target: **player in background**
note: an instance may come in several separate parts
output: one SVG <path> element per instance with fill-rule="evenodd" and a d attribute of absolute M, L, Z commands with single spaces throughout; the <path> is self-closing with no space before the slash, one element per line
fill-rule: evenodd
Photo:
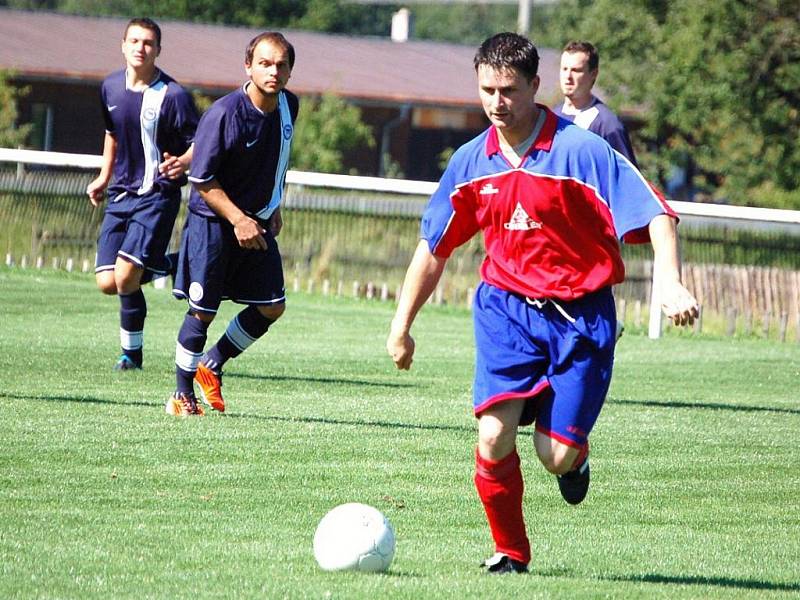
<path fill-rule="evenodd" d="M 141 369 L 143 360 L 143 331 L 147 308 L 141 285 L 174 270 L 173 259 L 165 256 L 180 203 L 180 187 L 186 183 L 186 173 L 192 157 L 192 144 L 198 117 L 191 95 L 155 64 L 161 50 L 161 30 L 155 22 L 147 18 L 135 18 L 127 24 L 122 42 L 126 68 L 108 75 L 101 87 L 102 110 L 105 122 L 104 146 L 100 175 L 87 186 L 87 193 L 92 206 L 100 206 L 108 188 L 108 201 L 98 239 L 95 271 L 97 287 L 105 294 L 120 296 L 120 337 L 122 352 L 114 370 Z"/>
<path fill-rule="evenodd" d="M 294 48 L 281 33 L 266 32 L 254 37 L 246 48 L 244 66 L 249 79 L 241 88 L 216 101 L 201 118 L 197 130 L 193 160 L 189 179 L 193 185 L 182 241 L 174 293 L 176 297 L 188 299 L 189 308 L 178 334 L 176 350 L 176 390 L 167 402 L 166 412 L 176 415 L 200 415 L 204 413 L 194 394 L 193 381 L 197 382 L 204 401 L 218 411 L 226 410 L 222 394 L 222 369 L 226 361 L 237 356 L 265 333 L 285 310 L 285 292 L 281 256 L 275 239 L 282 228 L 281 204 L 298 106 L 298 97 L 285 89 L 295 62 Z M 209 351 L 203 355 L 209 325 L 213 320 L 223 298 L 247 305 L 228 325 L 226 331 Z"/>
<path fill-rule="evenodd" d="M 676 324 L 690 324 L 697 315 L 697 301 L 680 281 L 675 215 L 637 171 L 601 138 L 575 126 L 534 101 L 539 86 L 537 50 L 528 39 L 513 33 L 500 33 L 484 41 L 475 56 L 479 95 L 491 127 L 455 151 L 424 213 L 421 225 L 421 240 L 410 263 L 385 347 L 398 369 L 410 369 L 416 344 L 409 332 L 419 310 L 436 287 L 452 251 L 480 232 L 484 239 L 486 254 L 472 308 L 476 346 L 473 406 L 479 424 L 474 481 L 495 543 L 495 555 L 483 562 L 489 573 L 525 573 L 532 556 L 523 515 L 523 479 L 516 441 L 519 426 L 535 424 L 533 443 L 540 462 L 556 477 L 562 497 L 570 504 L 581 503 L 587 494 L 590 479 L 588 438 L 602 406 L 610 383 L 614 355 L 616 314 L 611 287 L 625 278 L 618 240 L 652 243 L 665 312 Z"/>
<path fill-rule="evenodd" d="M 556 114 L 573 122 L 581 127 L 599 135 L 604 139 L 616 150 L 638 167 L 635 156 L 626 128 L 619 118 L 600 100 L 591 93 L 599 73 L 599 53 L 591 43 L 584 41 L 570 41 L 563 49 L 560 65 L 560 87 L 564 97 L 564 102 L 552 109 Z"/>

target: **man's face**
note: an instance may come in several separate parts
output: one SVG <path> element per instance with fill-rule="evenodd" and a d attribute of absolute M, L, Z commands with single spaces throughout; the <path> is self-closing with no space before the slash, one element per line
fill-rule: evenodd
<path fill-rule="evenodd" d="M 122 43 L 122 51 L 128 66 L 135 69 L 153 67 L 160 52 L 155 32 L 137 25 L 132 25 L 126 32 L 125 37 Z"/>
<path fill-rule="evenodd" d="M 564 52 L 561 57 L 560 70 L 560 84 L 561 90 L 564 96 L 571 99 L 587 99 L 591 94 L 591 90 L 595 82 L 597 75 L 597 70 L 590 70 L 588 65 L 589 57 L 587 53 L 583 52 L 573 52 L 575 53 Z"/>
<path fill-rule="evenodd" d="M 535 76 L 530 82 L 514 68 L 498 69 L 485 65 L 479 65 L 478 72 L 479 95 L 486 115 L 494 126 L 503 133 L 506 139 L 522 134 L 527 136 L 532 128 L 537 111 L 535 99 L 539 84 L 539 77 Z"/>
<path fill-rule="evenodd" d="M 283 48 L 270 40 L 263 40 L 254 48 L 252 61 L 250 65 L 246 65 L 246 72 L 255 86 L 265 95 L 275 95 L 285 88 L 291 75 L 288 52 Z"/>

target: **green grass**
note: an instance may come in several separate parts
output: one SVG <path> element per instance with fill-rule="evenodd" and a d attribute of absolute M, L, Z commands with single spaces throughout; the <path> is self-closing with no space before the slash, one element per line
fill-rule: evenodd
<path fill-rule="evenodd" d="M 462 310 L 425 306 L 415 327 L 418 353 L 411 373 L 396 372 L 382 349 L 393 307 L 382 303 L 291 294 L 286 315 L 269 334 L 229 366 L 224 386 L 229 412 L 181 420 L 164 415 L 163 403 L 173 386 L 174 341 L 186 307 L 163 290 L 150 289 L 144 372 L 111 373 L 118 350 L 117 300 L 98 293 L 88 275 L 0 268 L 0 408 L 0 598 L 596 598 L 800 598 L 800 443 L 799 345 L 757 340 L 669 335 L 656 342 L 628 333 L 620 342 L 610 396 L 593 434 L 593 485 L 585 504 L 571 508 L 561 500 L 554 481 L 535 460 L 527 431 L 520 439 L 526 482 L 525 507 L 534 556 L 530 577 L 482 577 L 476 564 L 493 549 L 472 481 L 475 423 L 471 413 L 472 336 L 469 314 Z M 350 500 L 372 504 L 385 512 L 397 529 L 398 550 L 388 575 L 322 573 L 313 560 L 311 542 L 317 521 L 333 506 Z M 209 333 L 215 341 L 237 308 L 228 304 Z"/>

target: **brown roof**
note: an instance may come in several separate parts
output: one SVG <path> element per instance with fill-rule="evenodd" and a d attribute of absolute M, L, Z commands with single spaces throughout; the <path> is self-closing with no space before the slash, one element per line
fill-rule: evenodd
<path fill-rule="evenodd" d="M 289 88 L 297 94 L 335 93 L 356 100 L 387 104 L 409 103 L 417 106 L 478 107 L 477 91 L 472 62 L 475 46 L 421 41 L 399 43 L 376 37 L 358 37 L 299 31 L 283 31 L 296 48 L 297 60 Z M 0 9 L 0 68 L 15 70 L 26 79 L 50 79 L 98 82 L 109 73 L 123 67 L 120 44 L 127 19 L 71 16 L 55 13 Z M 245 46 L 261 29 L 189 23 L 159 20 L 163 35 L 159 66 L 184 85 L 215 92 L 236 88 L 246 78 L 243 67 Z M 550 104 L 558 99 L 558 66 L 560 51 L 543 48 L 541 54 L 539 101 Z"/>

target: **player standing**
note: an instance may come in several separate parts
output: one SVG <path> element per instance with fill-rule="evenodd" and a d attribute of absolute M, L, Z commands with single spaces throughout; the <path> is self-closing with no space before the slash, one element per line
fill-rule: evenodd
<path fill-rule="evenodd" d="M 204 414 L 193 392 L 193 380 L 197 381 L 203 400 L 217 411 L 225 411 L 225 404 L 221 393 L 222 368 L 226 361 L 237 356 L 265 333 L 285 310 L 285 292 L 281 256 L 275 239 L 283 226 L 280 209 L 298 105 L 297 97 L 285 89 L 295 62 L 294 48 L 281 33 L 265 32 L 252 39 L 245 51 L 245 69 L 249 79 L 241 88 L 216 101 L 202 117 L 197 129 L 193 161 L 189 178 L 193 185 L 182 242 L 174 295 L 188 300 L 189 308 L 178 334 L 176 353 L 176 390 L 167 402 L 166 412 L 176 415 Z M 223 298 L 247 305 L 228 325 L 226 331 L 212 348 L 203 356 L 208 329 Z"/>
<path fill-rule="evenodd" d="M 516 442 L 518 427 L 535 423 L 534 447 L 544 468 L 556 475 L 561 495 L 571 504 L 581 503 L 589 488 L 588 437 L 602 407 L 610 383 L 614 353 L 615 306 L 610 287 L 625 278 L 618 239 L 634 242 L 652 241 L 665 312 L 676 324 L 691 323 L 697 314 L 697 300 L 681 285 L 674 213 L 657 197 L 638 171 L 599 137 L 575 126 L 534 102 L 539 85 L 537 52 L 530 40 L 513 33 L 500 33 L 484 41 L 475 57 L 480 99 L 492 126 L 454 153 L 422 217 L 421 240 L 409 266 L 386 347 L 398 369 L 410 369 L 415 347 L 409 331 L 418 311 L 435 288 L 452 251 L 481 231 L 487 251 L 473 305 L 476 351 L 473 404 L 479 427 L 474 481 L 495 543 L 495 555 L 483 563 L 490 573 L 526 573 L 531 553 L 522 511 L 523 482 Z"/>
<path fill-rule="evenodd" d="M 570 41 L 563 49 L 560 65 L 560 85 L 564 98 L 563 103 L 553 108 L 555 113 L 602 137 L 616 150 L 637 166 L 635 155 L 625 126 L 617 116 L 600 100 L 591 93 L 599 73 L 599 53 L 592 43 L 581 41 Z"/>
<path fill-rule="evenodd" d="M 108 202 L 98 239 L 95 273 L 98 288 L 105 294 L 118 295 L 120 300 L 120 334 L 122 353 L 114 368 L 118 370 L 140 369 L 143 361 L 143 331 L 147 308 L 141 285 L 159 275 L 165 275 L 173 269 L 170 258 L 165 256 L 180 203 L 180 187 L 186 183 L 186 172 L 192 156 L 192 143 L 198 117 L 191 95 L 154 64 L 161 51 L 161 30 L 155 22 L 147 18 L 135 18 L 127 24 L 121 45 L 127 67 L 108 76 L 101 86 L 102 108 L 106 129 L 100 175 L 86 187 L 90 202 L 96 207 L 102 203 L 104 192 L 108 186 Z"/>

